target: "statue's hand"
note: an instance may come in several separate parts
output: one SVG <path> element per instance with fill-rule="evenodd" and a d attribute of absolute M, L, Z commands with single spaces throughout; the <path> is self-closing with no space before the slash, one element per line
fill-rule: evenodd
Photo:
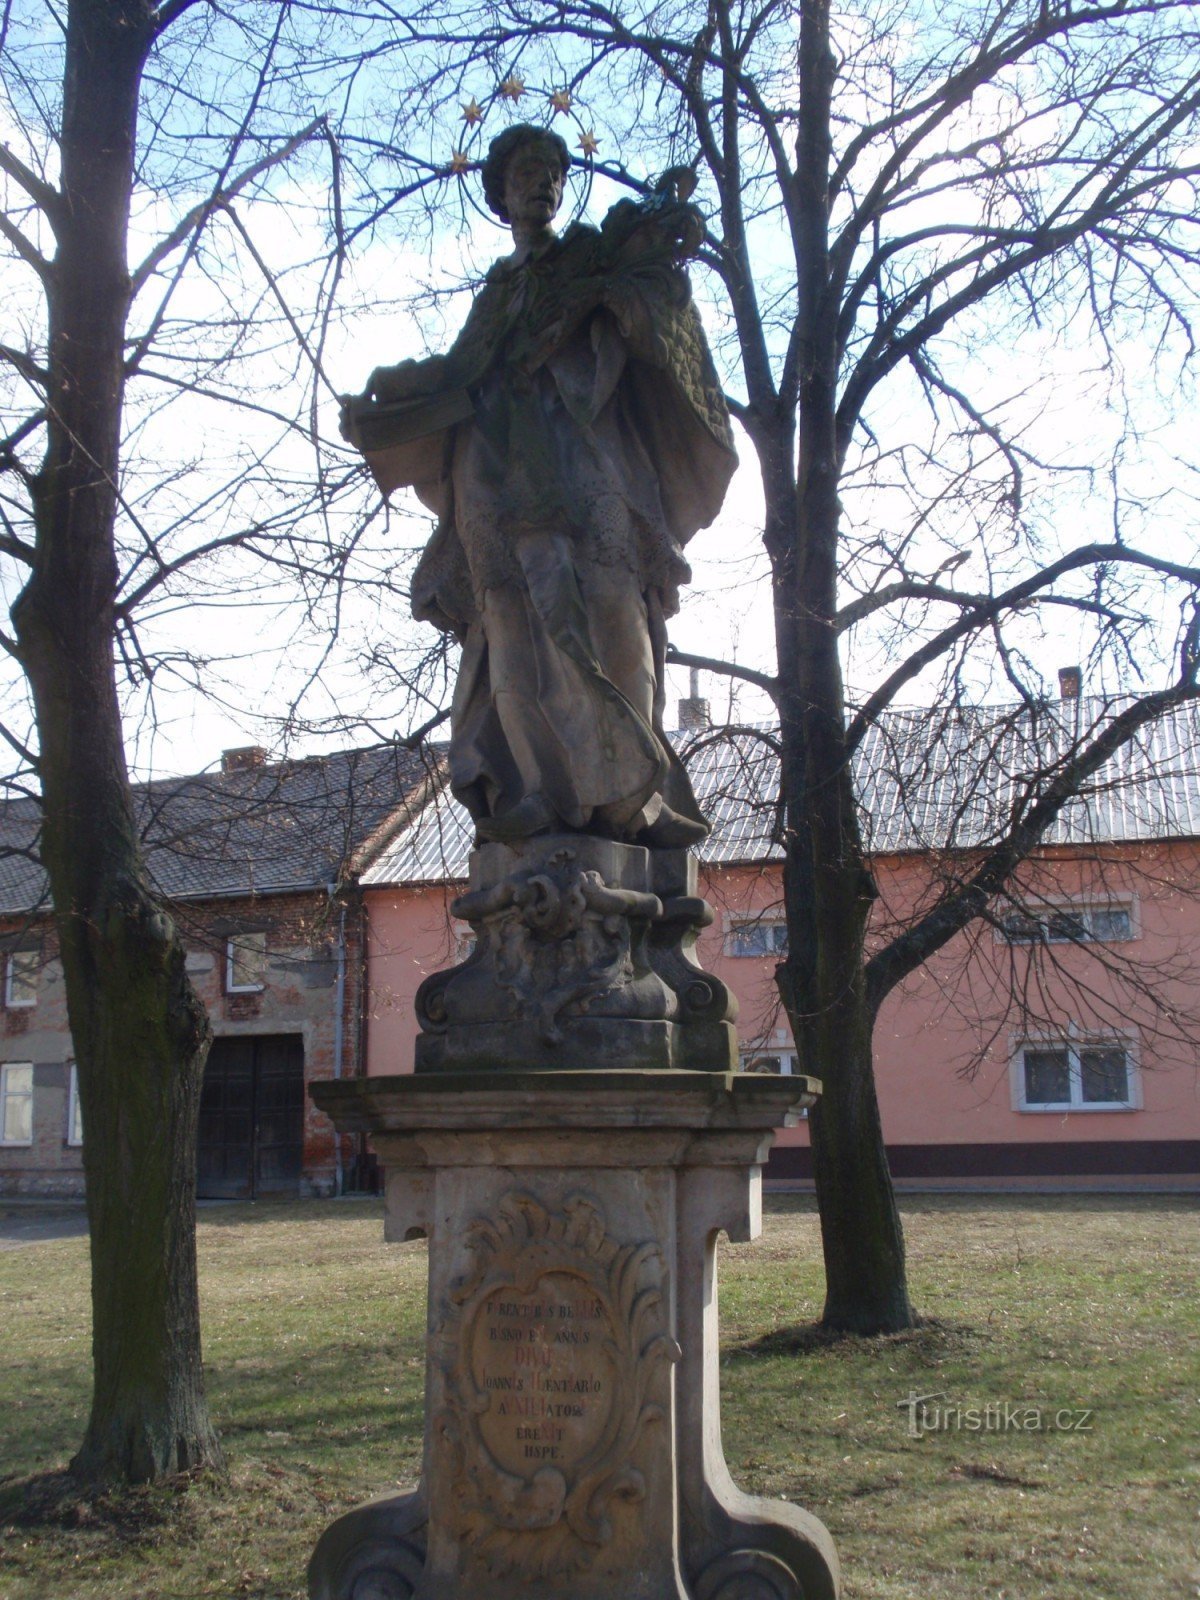
<path fill-rule="evenodd" d="M 343 394 L 338 396 L 340 409 L 339 418 L 339 430 L 342 438 L 352 442 L 356 412 L 370 399 L 368 394 L 359 395 Z"/>
<path fill-rule="evenodd" d="M 420 360 L 406 359 L 393 366 L 375 368 L 368 381 L 367 393 L 379 403 L 387 404 L 430 396 L 445 388 L 448 379 L 447 358 L 443 355 L 435 355 Z"/>

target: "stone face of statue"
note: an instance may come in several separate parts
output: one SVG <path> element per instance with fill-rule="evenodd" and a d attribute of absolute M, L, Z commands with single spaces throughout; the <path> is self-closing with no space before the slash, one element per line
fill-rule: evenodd
<path fill-rule="evenodd" d="M 504 202 L 514 237 L 520 244 L 547 232 L 561 204 L 564 180 L 559 157 L 555 149 L 544 141 L 530 141 L 516 150 L 504 168 Z"/>

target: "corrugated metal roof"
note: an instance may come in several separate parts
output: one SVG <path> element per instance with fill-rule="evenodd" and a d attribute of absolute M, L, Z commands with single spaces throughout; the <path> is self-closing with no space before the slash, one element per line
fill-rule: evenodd
<path fill-rule="evenodd" d="M 428 756 L 390 744 L 221 773 L 209 773 L 135 786 L 134 796 L 149 870 L 159 891 L 168 898 L 232 896 L 291 888 L 322 887 L 341 878 L 376 835 L 407 820 L 406 808 L 419 797 L 429 771 Z M 12 797 L 0 804 L 0 913 L 21 914 L 45 902 L 45 879 L 36 855 L 40 812 L 36 800 Z"/>
<path fill-rule="evenodd" d="M 1078 702 L 1056 701 L 1037 706 L 896 709 L 868 730 L 854 760 L 864 842 L 873 854 L 980 848 L 1006 832 L 1034 777 L 1052 775 L 1070 755 L 1080 737 L 1100 731 L 1130 701 L 1086 697 Z M 1194 703 L 1175 708 L 1122 747 L 1066 806 L 1042 842 L 1069 845 L 1200 836 L 1200 706 Z M 777 733 L 769 724 L 673 735 L 688 768 L 702 809 L 714 827 L 698 854 L 709 865 L 780 859 Z M 465 812 L 442 790 L 362 875 L 365 884 L 405 884 L 465 878 L 473 831 Z"/>

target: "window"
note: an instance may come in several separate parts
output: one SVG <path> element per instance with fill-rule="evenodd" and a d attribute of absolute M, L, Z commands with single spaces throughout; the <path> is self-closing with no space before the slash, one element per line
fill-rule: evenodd
<path fill-rule="evenodd" d="M 76 1065 L 71 1062 L 69 1072 L 69 1088 L 66 1139 L 68 1146 L 79 1147 L 83 1142 L 83 1127 L 78 1088 L 78 1075 Z"/>
<path fill-rule="evenodd" d="M 731 956 L 742 957 L 781 956 L 787 953 L 787 933 L 785 920 L 780 916 L 763 915 L 731 922 L 728 928 L 726 940 L 726 953 Z"/>
<path fill-rule="evenodd" d="M 796 1051 L 791 1048 L 764 1047 L 760 1049 L 747 1049 L 740 1052 L 740 1063 L 743 1071 L 795 1076 L 798 1072 L 798 1060 Z"/>
<path fill-rule="evenodd" d="M 1017 1054 L 1017 1109 L 1039 1111 L 1136 1108 L 1136 1075 L 1128 1046 L 1117 1041 L 1053 1041 L 1022 1044 Z"/>
<path fill-rule="evenodd" d="M 263 989 L 266 965 L 266 933 L 261 931 L 242 933 L 228 939 L 226 946 L 226 990 L 231 993 L 248 992 L 258 992 Z"/>
<path fill-rule="evenodd" d="M 0 1145 L 32 1145 L 33 1072 L 32 1064 L 8 1063 L 0 1066 Z"/>
<path fill-rule="evenodd" d="M 1034 913 L 1013 908 L 1001 918 L 1002 936 L 1008 943 L 1119 942 L 1130 940 L 1135 936 L 1132 909 L 1129 905 L 1098 904 L 1090 905 L 1046 907 Z"/>
<path fill-rule="evenodd" d="M 33 1007 L 37 1002 L 37 986 L 41 962 L 40 951 L 35 949 L 9 951 L 6 962 L 5 1003 L 8 1008 Z"/>

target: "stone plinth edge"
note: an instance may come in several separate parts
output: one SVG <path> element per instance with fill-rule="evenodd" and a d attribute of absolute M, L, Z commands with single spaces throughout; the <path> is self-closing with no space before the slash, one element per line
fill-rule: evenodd
<path fill-rule="evenodd" d="M 766 1130 L 792 1125 L 820 1094 L 820 1081 L 808 1077 L 734 1072 L 727 1073 L 583 1068 L 576 1070 L 492 1073 L 406 1074 L 313 1082 L 310 1092 L 318 1105 L 343 1132 L 385 1133 L 432 1125 L 449 1126 L 468 1118 L 472 1126 L 583 1128 L 633 1124 L 712 1129 L 754 1127 Z"/>

